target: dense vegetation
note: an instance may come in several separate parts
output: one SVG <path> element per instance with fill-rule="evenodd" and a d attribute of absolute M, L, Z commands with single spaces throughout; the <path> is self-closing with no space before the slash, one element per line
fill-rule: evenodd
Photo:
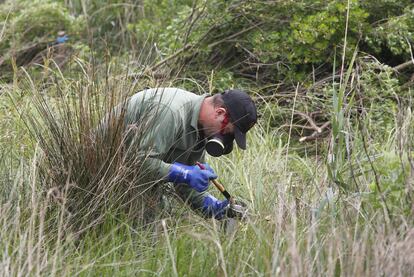
<path fill-rule="evenodd" d="M 305 0 L 301 1 L 151 0 L 91 0 L 87 1 L 5 0 L 0 8 L 0 275 L 166 275 L 217 276 L 260 275 L 408 276 L 414 273 L 413 189 L 414 185 L 413 135 L 414 119 L 412 113 L 414 75 L 414 5 L 411 0 Z M 105 140 L 92 141 L 93 131 L 102 117 L 115 105 L 138 90 L 158 86 L 177 86 L 199 93 L 215 93 L 234 86 L 249 91 L 258 104 L 261 116 L 259 124 L 250 135 L 247 152 L 236 150 L 228 156 L 209 160 L 228 190 L 247 202 L 251 216 L 230 232 L 224 230 L 221 222 L 203 219 L 177 200 L 169 200 L 170 208 L 146 210 L 150 201 L 145 173 L 136 166 L 141 160 L 126 161 L 120 157 L 116 147 L 120 142 L 116 134 Z M 149 212 L 156 221 L 149 224 L 145 217 Z M 59 41 L 61 30 L 69 37 Z"/>

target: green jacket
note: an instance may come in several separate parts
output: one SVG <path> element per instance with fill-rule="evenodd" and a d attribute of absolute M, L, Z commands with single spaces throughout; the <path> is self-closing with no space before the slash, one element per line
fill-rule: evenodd
<path fill-rule="evenodd" d="M 171 164 L 175 162 L 179 162 L 188 165 L 193 165 L 198 161 L 203 162 L 205 153 L 204 149 L 206 141 L 202 136 L 198 129 L 198 122 L 201 105 L 207 94 L 199 96 L 193 93 L 176 88 L 159 88 L 145 90 L 137 93 L 130 98 L 127 104 L 124 117 L 125 125 L 125 129 L 128 134 L 126 142 L 129 146 L 136 144 L 136 147 L 130 147 L 132 151 L 145 151 L 148 158 L 146 160 L 146 167 L 153 175 L 156 180 L 163 180 L 168 174 Z M 198 193 L 186 184 L 178 184 L 174 186 L 176 192 L 183 200 L 188 202 L 195 209 L 201 209 L 204 197 L 206 193 Z M 145 132 L 139 131 L 142 125 L 145 125 Z M 136 136 L 136 133 L 145 134 Z"/>

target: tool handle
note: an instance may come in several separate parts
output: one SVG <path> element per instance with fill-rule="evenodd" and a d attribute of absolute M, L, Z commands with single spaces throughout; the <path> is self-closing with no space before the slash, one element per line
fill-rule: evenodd
<path fill-rule="evenodd" d="M 229 203 L 234 203 L 234 199 L 232 197 L 224 187 L 224 186 L 217 181 L 218 180 L 213 179 L 212 181 L 213 183 L 216 187 L 223 195 L 223 196 L 231 202 Z M 198 162 L 196 163 L 200 168 L 200 169 L 204 170 L 205 169 L 204 165 Z"/>

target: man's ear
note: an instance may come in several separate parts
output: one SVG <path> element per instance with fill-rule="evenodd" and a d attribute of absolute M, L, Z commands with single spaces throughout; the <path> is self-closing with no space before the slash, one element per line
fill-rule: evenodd
<path fill-rule="evenodd" d="M 219 116 L 224 116 L 226 113 L 227 112 L 225 108 L 219 107 L 221 108 L 217 108 L 216 111 L 216 115 Z"/>

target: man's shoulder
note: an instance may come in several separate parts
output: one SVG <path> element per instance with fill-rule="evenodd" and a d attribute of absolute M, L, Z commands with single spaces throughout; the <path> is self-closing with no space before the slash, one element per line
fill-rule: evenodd
<path fill-rule="evenodd" d="M 133 96 L 136 100 L 147 101 L 158 104 L 167 106 L 174 110 L 183 108 L 186 106 L 191 105 L 200 101 L 206 96 L 202 95 L 198 95 L 192 92 L 188 91 L 178 88 L 172 88 L 168 87 L 166 88 L 157 88 L 145 90 L 140 92 Z"/>
<path fill-rule="evenodd" d="M 143 90 L 138 92 L 131 97 L 134 99 L 141 99 L 147 101 L 164 101 L 173 100 L 177 101 L 182 100 L 189 100 L 194 99 L 200 97 L 200 96 L 192 92 L 184 90 L 179 88 L 166 87 L 164 88 L 152 88 Z"/>
<path fill-rule="evenodd" d="M 194 101 L 201 98 L 199 97 L 202 97 L 192 92 L 188 91 L 178 88 L 156 88 L 158 89 L 153 89 L 152 92 L 158 95 L 163 102 L 163 100 L 166 102 L 171 101 L 173 105 L 174 104 L 177 103 L 177 104 L 189 102 Z"/>

